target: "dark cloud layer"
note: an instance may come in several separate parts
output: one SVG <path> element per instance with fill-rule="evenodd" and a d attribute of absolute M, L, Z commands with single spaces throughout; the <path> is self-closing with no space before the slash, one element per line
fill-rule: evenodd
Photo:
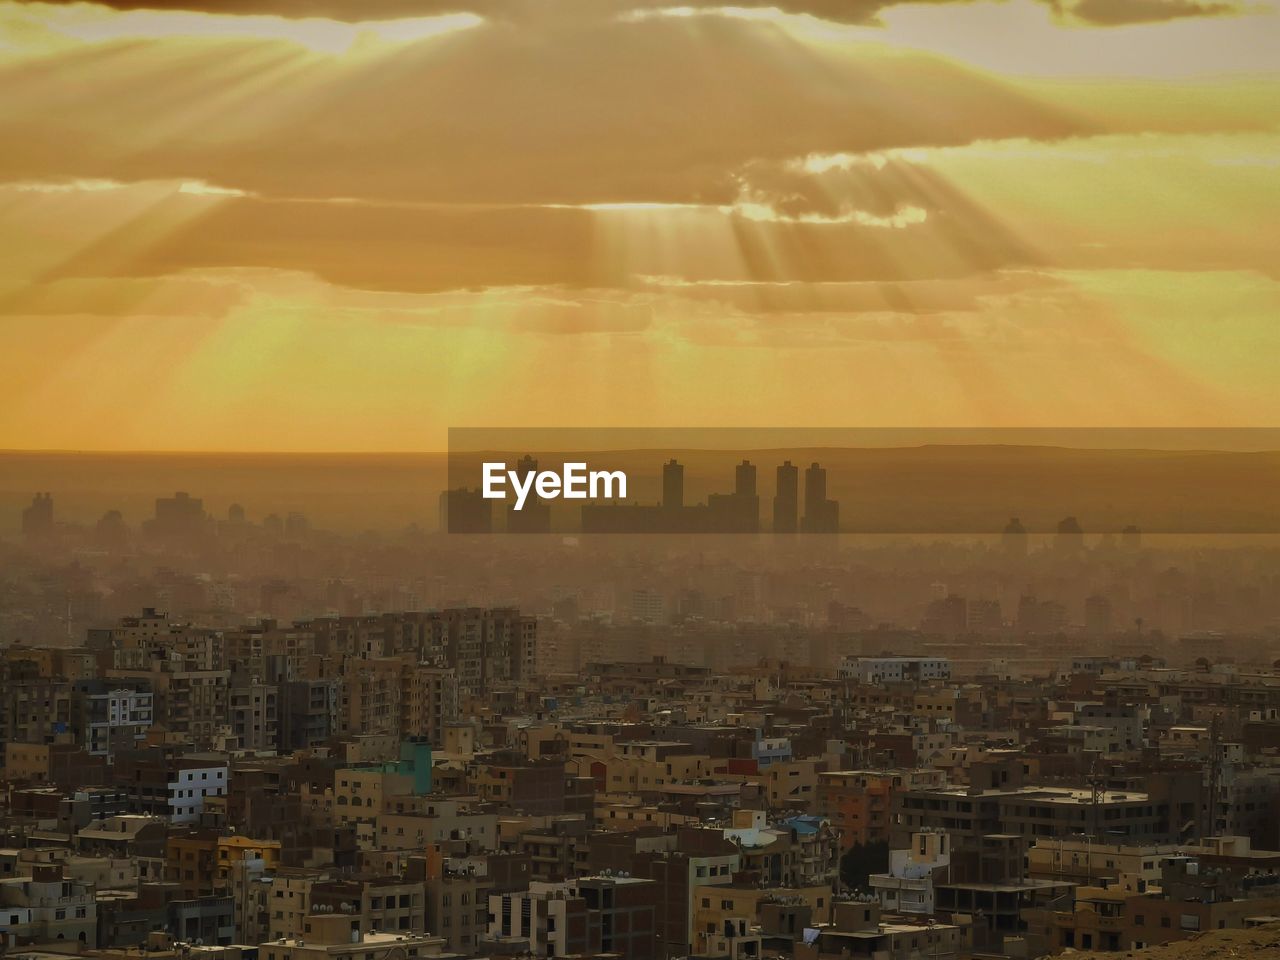
<path fill-rule="evenodd" d="M 197 270 L 251 267 L 313 273 L 333 284 L 363 289 L 424 293 L 503 286 L 629 287 L 638 275 L 660 274 L 673 248 L 680 252 L 680 273 L 691 280 L 730 281 L 746 278 L 771 282 L 898 282 L 965 277 L 1010 266 L 1029 266 L 1036 258 L 1026 245 L 929 177 L 949 209 L 908 230 L 731 219 L 726 234 L 712 234 L 734 254 L 731 262 L 703 248 L 699 227 L 718 226 L 720 215 L 712 211 L 672 225 L 688 234 L 661 244 L 650 243 L 643 230 L 629 237 L 618 214 L 608 215 L 622 231 L 611 256 L 601 257 L 601 215 L 577 209 L 515 208 L 484 211 L 406 209 L 355 204 L 273 203 L 247 198 L 230 200 L 122 262 L 114 235 L 89 246 L 59 267 L 47 280 L 113 276 L 162 276 Z M 946 264 L 919 254 L 922 245 L 963 252 Z"/>
<path fill-rule="evenodd" d="M 1241 12 L 1240 4 L 1227 0 L 1045 0 L 1060 16 L 1096 26 L 1119 26 L 1142 23 L 1152 23 L 1178 19 L 1232 15 Z"/>
<path fill-rule="evenodd" d="M 657 10 L 666 7 L 775 7 L 788 13 L 807 14 L 834 22 L 854 24 L 874 22 L 877 12 L 904 0 L 735 0 L 731 3 L 721 0 L 101 0 L 101 5 L 123 10 L 193 11 L 242 15 L 272 15 L 294 18 L 318 17 L 350 22 L 357 22 L 441 15 L 466 12 L 500 20 L 530 20 L 563 17 L 611 17 L 623 12 Z M 968 0 L 922 0 L 937 3 L 964 2 Z"/>
<path fill-rule="evenodd" d="M 464 13 L 473 13 L 497 20 L 533 21 L 608 16 L 624 12 L 654 10 L 672 6 L 706 8 L 728 6 L 778 9 L 789 14 L 804 14 L 841 24 L 874 24 L 880 11 L 902 3 L 967 3 L 973 0 L 508 0 L 506 0 L 94 0 L 104 6 L 122 10 L 196 11 L 222 14 L 275 15 L 290 18 L 318 17 L 353 22 Z M 1065 17 L 1091 25 L 1106 26 L 1159 21 L 1189 17 L 1226 15 L 1241 11 L 1236 0 L 1040 0 Z"/>
<path fill-rule="evenodd" d="M 995 77 L 927 55 L 864 58 L 802 47 L 767 25 L 711 18 L 696 22 L 657 20 L 636 24 L 591 21 L 552 43 L 514 26 L 492 24 L 451 34 L 367 63 L 335 61 L 289 44 L 226 40 L 187 46 L 178 59 L 161 44 L 107 42 L 0 69 L 0 85 L 11 97 L 0 109 L 0 180 L 93 176 L 123 181 L 193 178 L 271 198 L 352 198 L 399 203 L 522 204 L 628 202 L 732 203 L 739 192 L 735 174 L 752 161 L 778 162 L 812 153 L 861 152 L 1017 137 L 1048 139 L 1100 132 L 1100 128 Z"/>

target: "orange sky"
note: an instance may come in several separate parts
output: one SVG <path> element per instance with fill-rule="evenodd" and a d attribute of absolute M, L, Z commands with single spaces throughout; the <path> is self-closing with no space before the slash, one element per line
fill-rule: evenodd
<path fill-rule="evenodd" d="M 794 1 L 667 5 L 651 0 L 158 0 L 153 4 L 0 4 L 0 448 L 320 450 L 440 449 L 449 425 L 1208 426 L 1280 423 L 1280 60 L 1280 11 L 1250 0 Z"/>

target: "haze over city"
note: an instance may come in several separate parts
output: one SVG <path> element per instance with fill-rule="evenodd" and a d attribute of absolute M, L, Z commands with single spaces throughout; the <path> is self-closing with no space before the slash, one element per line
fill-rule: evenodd
<path fill-rule="evenodd" d="M 1272 0 L 0 0 L 0 960 L 1280 960 L 1280 7 Z"/>

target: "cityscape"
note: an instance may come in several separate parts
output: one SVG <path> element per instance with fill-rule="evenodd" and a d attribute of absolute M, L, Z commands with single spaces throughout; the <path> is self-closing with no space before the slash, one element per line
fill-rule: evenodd
<path fill-rule="evenodd" d="M 1280 904 L 1280 551 L 1269 542 L 1163 544 L 1138 529 L 1092 536 L 1074 516 L 1042 536 L 1013 519 L 988 537 L 967 541 L 705 535 L 691 551 L 682 535 L 474 537 L 443 533 L 334 534 L 299 512 L 261 517 L 237 502 L 217 516 L 192 492 L 159 496 L 140 525 L 109 508 L 95 524 L 61 518 L 56 493 L 40 491 L 22 508 L 0 553 L 3 803 L 0 814 L 0 935 L 6 956 L 281 958 L 538 957 L 896 958 L 1039 957 L 1071 950 L 1120 951 L 1184 941 L 1210 931 L 1264 931 Z M 734 496 L 753 496 L 751 464 L 740 464 Z M 680 497 L 678 464 L 666 464 L 664 493 Z"/>
<path fill-rule="evenodd" d="M 1280 960 L 1280 0 L 0 0 L 0 960 Z"/>

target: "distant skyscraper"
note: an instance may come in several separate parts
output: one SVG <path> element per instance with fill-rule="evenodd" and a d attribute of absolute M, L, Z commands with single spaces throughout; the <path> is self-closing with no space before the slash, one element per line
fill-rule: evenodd
<path fill-rule="evenodd" d="M 759 498 L 756 492 L 756 466 L 745 460 L 735 468 L 735 481 L 734 492 L 730 494 L 713 493 L 708 496 L 705 521 L 700 528 L 710 532 L 731 533 L 755 533 L 759 531 Z"/>
<path fill-rule="evenodd" d="M 669 510 L 675 510 L 682 509 L 684 505 L 684 468 L 674 458 L 663 465 L 662 482 L 662 508 Z"/>
<path fill-rule="evenodd" d="M 809 533 L 836 533 L 838 528 L 838 503 L 827 499 L 827 479 L 826 470 L 815 461 L 805 472 L 805 494 L 803 530 Z"/>
<path fill-rule="evenodd" d="M 826 500 L 826 470 L 815 461 L 805 472 L 805 506 L 807 515 L 812 513 L 813 506 Z"/>
<path fill-rule="evenodd" d="M 232 503 L 228 509 L 228 522 L 235 524 L 245 523 L 246 515 L 244 507 L 237 503 Z"/>
<path fill-rule="evenodd" d="M 492 532 L 492 501 L 484 498 L 482 489 L 458 488 L 442 492 L 440 499 L 440 521 L 441 529 L 450 533 L 462 533 L 475 534 Z"/>
<path fill-rule="evenodd" d="M 122 513 L 117 510 L 108 510 L 99 520 L 95 529 L 95 535 L 99 545 L 109 549 L 114 549 L 122 547 L 128 539 L 128 529 L 124 522 Z"/>
<path fill-rule="evenodd" d="M 1062 605 L 1054 601 L 1041 601 L 1030 595 L 1020 596 L 1017 612 L 1017 628 L 1020 633 L 1037 634 L 1049 634 L 1062 630 L 1066 623 L 1066 611 Z"/>
<path fill-rule="evenodd" d="M 798 468 L 788 460 L 776 468 L 776 494 L 773 501 L 773 532 L 778 533 L 795 533 L 798 528 Z"/>
<path fill-rule="evenodd" d="M 1008 522 L 1002 533 L 1002 543 L 1005 553 L 1011 557 L 1017 558 L 1026 557 L 1028 550 L 1028 538 L 1026 529 L 1021 523 L 1019 518 L 1015 517 Z"/>
<path fill-rule="evenodd" d="M 635 620 L 647 623 L 659 623 L 663 621 L 665 613 L 665 599 L 662 594 L 654 590 L 642 588 L 633 590 L 631 600 L 631 616 Z"/>
<path fill-rule="evenodd" d="M 964 633 L 968 625 L 968 603 L 964 597 L 952 594 L 944 598 L 933 600 L 928 606 L 920 629 L 925 633 L 954 637 Z"/>
<path fill-rule="evenodd" d="M 521 510 L 516 510 L 514 504 L 508 505 L 506 512 L 506 529 L 508 533 L 548 533 L 550 530 L 551 506 L 531 491 Z M 527 454 L 517 462 L 515 473 L 522 483 L 531 475 L 536 475 L 538 468 L 538 460 Z"/>
<path fill-rule="evenodd" d="M 191 537 L 200 533 L 206 521 L 202 499 L 191 497 L 188 493 L 179 491 L 172 497 L 163 497 L 155 499 L 155 518 L 149 525 L 151 532 L 162 537 L 180 539 Z"/>
<path fill-rule="evenodd" d="M 22 511 L 22 530 L 25 537 L 30 538 L 41 538 L 53 533 L 54 525 L 53 502 L 50 492 L 36 493 L 31 504 Z"/>
<path fill-rule="evenodd" d="M 991 599 L 979 599 L 969 601 L 968 606 L 967 626 L 969 632 L 982 634 L 998 632 L 1003 628 L 1002 608 L 999 601 Z"/>
<path fill-rule="evenodd" d="M 1059 522 L 1055 539 L 1055 549 L 1064 554 L 1075 554 L 1080 552 L 1084 549 L 1083 531 L 1077 519 L 1073 516 L 1066 518 Z"/>

